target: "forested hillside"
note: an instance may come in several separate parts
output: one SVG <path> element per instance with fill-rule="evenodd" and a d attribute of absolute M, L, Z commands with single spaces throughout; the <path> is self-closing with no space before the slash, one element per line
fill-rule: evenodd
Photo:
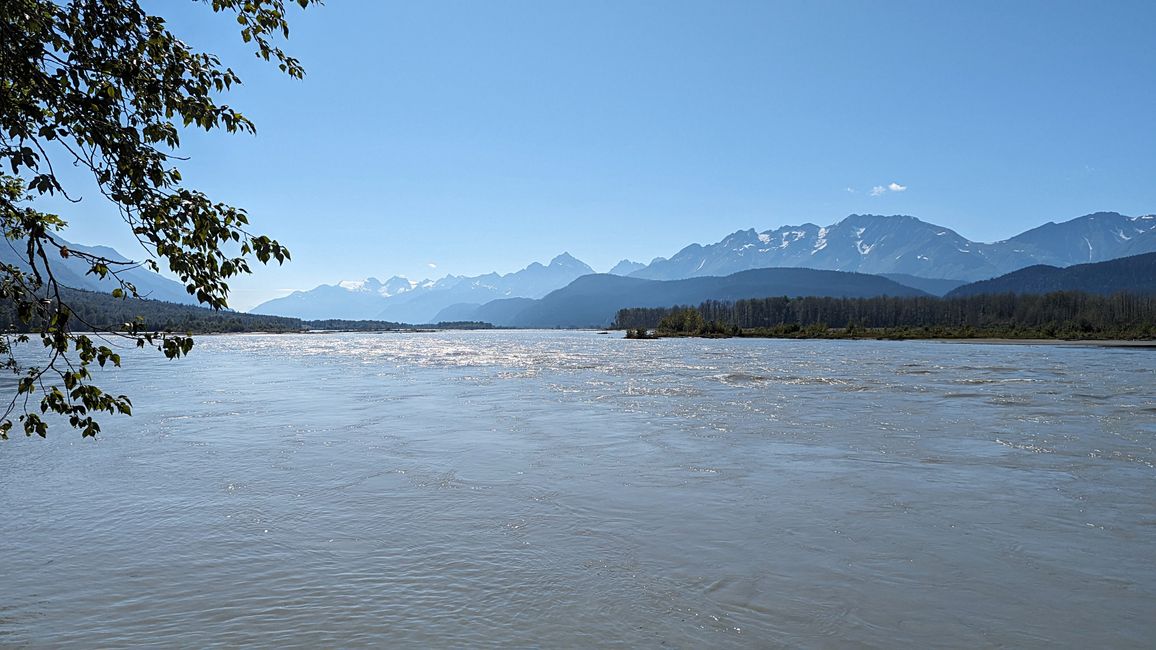
<path fill-rule="evenodd" d="M 830 327 L 851 331 L 876 330 L 871 334 L 900 337 L 937 336 L 976 336 L 1025 338 L 1156 339 L 1156 296 L 1125 294 L 1106 296 L 1075 292 L 1061 292 L 1043 295 L 996 294 L 954 298 L 910 297 L 841 298 L 820 297 L 751 299 L 731 302 L 707 301 L 695 307 L 635 308 L 619 310 L 613 326 L 620 329 L 648 329 L 687 334 L 732 334 L 742 332 L 758 335 L 805 335 L 807 328 L 823 333 Z"/>
<path fill-rule="evenodd" d="M 967 284 L 951 291 L 946 295 L 953 297 L 999 293 L 1028 293 L 1041 294 L 1059 291 L 1080 291 L 1105 295 L 1119 292 L 1142 293 L 1156 293 L 1156 252 L 1096 263 L 1081 264 L 1064 268 L 1042 265 L 1031 266 L 993 279 Z"/>
<path fill-rule="evenodd" d="M 73 328 L 79 331 L 90 330 L 121 330 L 126 323 L 140 319 L 142 330 L 202 333 L 256 331 L 287 332 L 307 329 L 306 324 L 299 319 L 249 314 L 229 311 L 217 311 L 205 308 L 162 301 L 127 298 L 116 298 L 106 293 L 66 289 L 61 293 L 64 301 L 72 311 L 74 319 Z M 28 326 L 20 321 L 11 304 L 2 304 L 0 308 L 0 326 L 9 331 L 28 331 Z"/>
<path fill-rule="evenodd" d="M 293 318 L 224 311 L 160 301 L 128 298 L 116 298 L 106 293 L 71 290 L 65 290 L 62 295 L 64 301 L 73 312 L 74 328 L 78 330 L 124 330 L 124 324 L 140 319 L 139 329 L 146 331 L 162 331 L 187 333 L 278 332 L 297 332 L 313 330 L 372 331 L 403 330 L 418 329 L 413 325 L 381 320 L 304 320 Z M 0 327 L 7 331 L 29 331 L 29 326 L 21 322 L 12 306 L 0 304 Z M 443 329 L 488 329 L 494 327 L 490 323 L 471 321 L 454 321 L 422 326 Z"/>

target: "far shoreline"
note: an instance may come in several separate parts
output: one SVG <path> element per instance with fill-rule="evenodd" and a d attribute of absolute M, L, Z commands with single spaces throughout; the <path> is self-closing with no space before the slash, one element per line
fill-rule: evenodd
<path fill-rule="evenodd" d="M 1156 349 L 1156 340 L 1120 340 L 1116 339 L 1094 340 L 1056 339 L 1024 339 L 1002 338 L 977 338 L 965 339 L 945 338 L 925 339 L 926 340 L 943 343 L 983 344 L 1002 345 L 1049 345 L 1086 347 L 1122 348 Z M 920 340 L 918 339 L 904 339 L 908 340 Z"/>
<path fill-rule="evenodd" d="M 1049 345 L 1067 347 L 1092 347 L 1126 349 L 1156 349 L 1156 339 L 1075 339 L 1032 337 L 1017 338 L 1002 336 L 987 337 L 980 335 L 963 337 L 937 336 L 880 336 L 862 335 L 810 336 L 804 335 L 786 336 L 739 334 L 690 334 L 678 332 L 648 332 L 644 335 L 633 335 L 632 330 L 627 330 L 626 338 L 632 340 L 653 340 L 667 338 L 736 339 L 816 340 L 862 341 L 887 341 L 891 342 L 920 341 L 939 343 L 986 344 L 995 345 Z"/>
<path fill-rule="evenodd" d="M 900 343 L 913 341 L 950 344 L 1039 346 L 1046 345 L 1066 347 L 1091 347 L 1125 349 L 1156 349 L 1156 340 L 1097 339 L 1068 339 L 985 337 L 963 338 L 927 337 L 890 338 L 865 336 L 859 337 L 697 336 L 660 334 L 652 335 L 643 340 L 691 338 L 702 339 L 728 339 L 802 341 L 875 341 Z M 367 329 L 297 330 L 264 330 L 203 332 L 181 333 L 193 337 L 243 335 L 288 335 L 367 334 L 411 334 L 445 332 L 501 331 L 518 332 L 542 331 L 551 332 L 588 332 L 605 335 L 619 333 L 624 330 L 593 328 L 522 328 L 494 327 L 490 328 L 460 328 Z"/>

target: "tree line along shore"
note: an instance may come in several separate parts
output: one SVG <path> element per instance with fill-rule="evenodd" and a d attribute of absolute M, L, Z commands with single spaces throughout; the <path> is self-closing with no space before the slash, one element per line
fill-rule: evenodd
<path fill-rule="evenodd" d="M 626 308 L 618 311 L 610 328 L 626 331 L 629 338 L 652 338 L 662 336 L 811 338 L 951 339 L 1156 340 L 1156 295 L 1124 293 L 1102 295 L 1078 292 L 1058 292 L 1040 295 L 990 294 L 959 297 L 874 297 L 870 298 L 776 297 L 724 301 L 708 300 L 696 306 L 644 307 Z M 67 289 L 62 296 L 77 327 L 90 330 L 122 330 L 126 323 L 135 322 L 140 331 L 207 333 L 338 331 L 415 331 L 423 329 L 490 329 L 493 325 L 481 322 L 448 322 L 420 325 L 382 321 L 348 320 L 312 320 L 226 311 L 160 301 L 113 297 L 103 293 Z M 37 331 L 38 323 L 23 321 L 12 304 L 0 305 L 0 328 L 9 332 Z"/>
<path fill-rule="evenodd" d="M 628 338 L 652 338 L 666 336 L 803 338 L 962 339 L 1156 340 L 1156 295 L 1120 293 L 1108 296 L 1078 292 L 1056 292 L 1042 295 L 990 294 L 951 298 L 917 297 L 832 298 L 828 297 L 775 297 L 729 301 L 706 301 L 697 306 L 681 306 L 619 309 L 611 328 L 625 330 Z"/>
<path fill-rule="evenodd" d="M 492 324 L 476 322 L 443 322 L 418 326 L 410 324 L 376 320 L 344 320 L 338 319 L 312 320 L 220 310 L 156 300 L 148 300 L 129 297 L 117 298 L 105 293 L 71 289 L 62 289 L 61 300 L 70 312 L 70 321 L 78 331 L 124 331 L 127 323 L 135 323 L 138 331 L 174 332 L 204 334 L 257 332 L 290 333 L 314 330 L 361 331 L 410 331 L 433 328 L 446 329 L 490 329 Z M 24 319 L 13 302 L 0 303 L 0 330 L 19 333 L 38 332 L 42 324 L 36 318 Z"/>

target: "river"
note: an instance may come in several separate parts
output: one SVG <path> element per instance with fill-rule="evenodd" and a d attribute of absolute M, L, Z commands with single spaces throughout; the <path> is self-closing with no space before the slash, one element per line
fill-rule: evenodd
<path fill-rule="evenodd" d="M 594 332 L 485 332 L 205 336 L 186 360 L 166 361 L 157 354 L 127 353 L 125 368 L 99 372 L 101 386 L 134 398 L 133 418 L 106 416 L 97 441 L 58 427 L 47 440 L 15 438 L 0 447 L 0 646 L 255 645 L 438 647 L 484 646 L 795 647 L 1152 647 L 1156 624 L 1156 352 L 1150 350 L 915 342 L 668 339 L 636 342 Z"/>

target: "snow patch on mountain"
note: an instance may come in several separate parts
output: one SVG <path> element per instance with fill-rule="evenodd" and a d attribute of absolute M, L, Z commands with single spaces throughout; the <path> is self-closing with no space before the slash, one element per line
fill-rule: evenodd
<path fill-rule="evenodd" d="M 814 255 L 826 248 L 828 244 L 827 240 L 828 228 L 823 227 L 819 231 L 818 236 L 815 244 L 812 250 L 811 254 Z"/>
<path fill-rule="evenodd" d="M 631 273 L 633 277 L 670 280 L 698 276 L 721 276 L 752 268 L 801 267 L 879 274 L 892 273 L 970 281 L 991 277 L 1034 264 L 1062 266 L 1156 251 L 1156 216 L 1128 217 L 1114 213 L 1095 213 L 1059 224 L 1049 223 L 1001 242 L 983 243 L 970 241 L 952 230 L 908 216 L 852 215 L 825 227 L 806 224 L 756 232 L 752 230 L 734 232 L 716 244 L 687 246 L 669 259 L 656 259 L 648 267 Z"/>

